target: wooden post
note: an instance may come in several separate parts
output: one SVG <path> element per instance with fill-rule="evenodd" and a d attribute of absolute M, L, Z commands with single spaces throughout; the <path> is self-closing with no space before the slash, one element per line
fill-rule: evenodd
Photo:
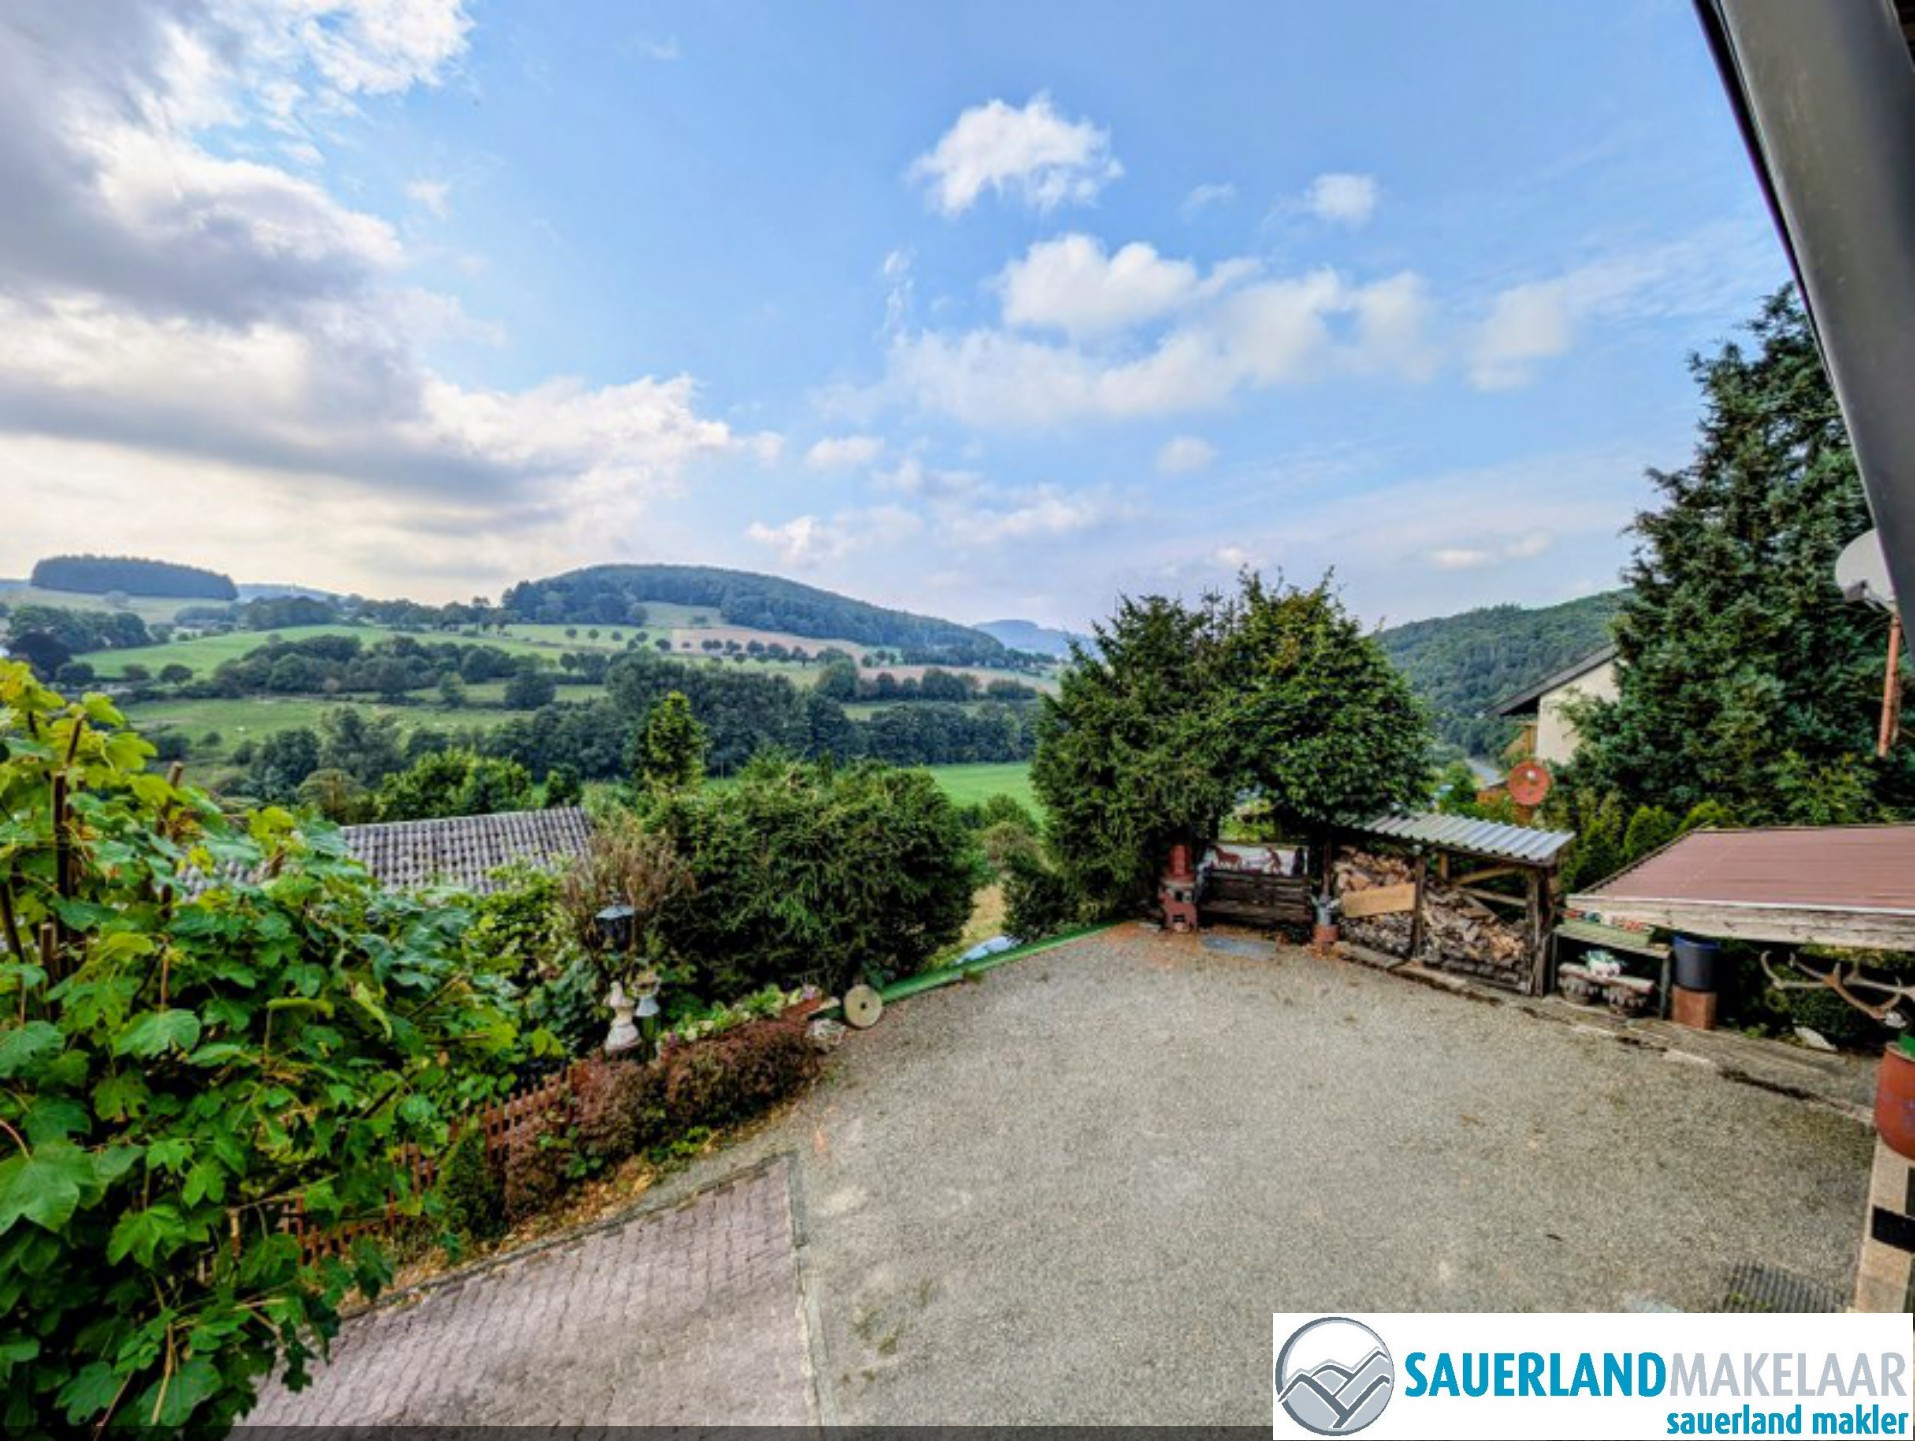
<path fill-rule="evenodd" d="M 1419 846 L 1417 853 L 1410 939 L 1407 959 L 1415 964 L 1421 949 L 1425 927 L 1424 905 L 1430 859 L 1426 850 Z"/>
<path fill-rule="evenodd" d="M 1527 922 L 1530 956 L 1530 972 L 1526 986 L 1526 994 L 1542 995 L 1546 983 L 1546 946 L 1544 940 L 1544 908 L 1542 898 L 1543 885 L 1541 872 L 1531 868 L 1526 874 Z"/>

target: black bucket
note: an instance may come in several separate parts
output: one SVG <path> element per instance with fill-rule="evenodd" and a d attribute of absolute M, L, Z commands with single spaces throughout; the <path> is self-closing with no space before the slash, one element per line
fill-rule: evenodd
<path fill-rule="evenodd" d="M 1720 945 L 1714 941 L 1678 935 L 1673 940 L 1674 970 L 1674 984 L 1685 990 L 1697 992 L 1714 992 L 1717 988 L 1716 971 Z"/>

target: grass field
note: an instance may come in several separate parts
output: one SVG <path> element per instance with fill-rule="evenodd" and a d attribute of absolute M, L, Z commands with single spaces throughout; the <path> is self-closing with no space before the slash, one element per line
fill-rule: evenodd
<path fill-rule="evenodd" d="M 1009 795 L 1035 812 L 1041 811 L 1030 781 L 1030 769 L 1027 763 L 993 763 L 937 766 L 925 767 L 955 803 L 967 805 L 980 803 L 994 795 Z"/>
<path fill-rule="evenodd" d="M 108 604 L 103 595 L 48 590 L 27 586 L 0 590 L 0 605 L 44 605 L 68 610 L 91 611 L 109 611 L 120 608 Z M 179 610 L 191 606 L 220 605 L 225 603 L 209 599 L 148 597 L 130 596 L 125 608 L 149 623 L 170 621 Z"/>
<path fill-rule="evenodd" d="M 520 639 L 502 638 L 491 634 L 481 637 L 448 632 L 397 631 L 374 627 L 335 624 L 292 628 L 270 632 L 244 631 L 179 640 L 160 645 L 86 653 L 86 659 L 100 677 L 110 679 L 123 675 L 126 665 L 138 662 L 154 674 L 170 663 L 189 665 L 197 677 L 209 676 L 222 662 L 243 657 L 273 639 L 292 640 L 329 635 L 356 635 L 367 646 L 404 635 L 424 643 L 443 643 L 449 640 L 490 645 L 509 654 L 531 656 L 555 664 L 562 647 L 552 647 Z"/>
<path fill-rule="evenodd" d="M 988 763 L 923 767 L 954 802 L 962 805 L 977 804 L 996 794 L 1010 795 L 1035 812 L 1042 813 L 1030 783 L 1028 763 Z M 608 794 L 616 788 L 611 782 L 592 782 L 587 785 L 588 793 Z M 708 784 L 721 788 L 730 783 L 729 778 L 714 778 Z"/>

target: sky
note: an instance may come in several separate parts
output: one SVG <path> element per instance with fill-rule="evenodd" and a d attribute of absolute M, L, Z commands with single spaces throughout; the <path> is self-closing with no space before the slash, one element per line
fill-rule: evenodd
<path fill-rule="evenodd" d="M 8 0 L 0 24 L 0 577 L 69 550 L 154 555 L 267 581 L 437 602 L 590 563 L 665 560 L 767 570 L 871 600 L 972 622 L 1013 616 L 1080 629 L 1126 593 L 1200 593 L 1249 565 L 1305 583 L 1332 569 L 1349 606 L 1379 624 L 1504 602 L 1546 605 L 1615 585 L 1648 468 L 1686 462 L 1698 409 L 1686 357 L 1730 338 L 1787 269 L 1687 0 L 1561 5 L 1054 0 L 934 5 L 728 0 L 689 6 L 566 0 Z"/>

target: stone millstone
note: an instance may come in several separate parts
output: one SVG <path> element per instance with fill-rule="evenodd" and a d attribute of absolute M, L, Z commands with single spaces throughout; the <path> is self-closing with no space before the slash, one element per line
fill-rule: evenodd
<path fill-rule="evenodd" d="M 856 1029 L 866 1029 L 875 1024 L 882 1014 L 884 1003 L 879 993 L 870 986 L 861 984 L 852 987 L 846 992 L 842 1005 L 844 1017 L 847 1023 Z"/>

